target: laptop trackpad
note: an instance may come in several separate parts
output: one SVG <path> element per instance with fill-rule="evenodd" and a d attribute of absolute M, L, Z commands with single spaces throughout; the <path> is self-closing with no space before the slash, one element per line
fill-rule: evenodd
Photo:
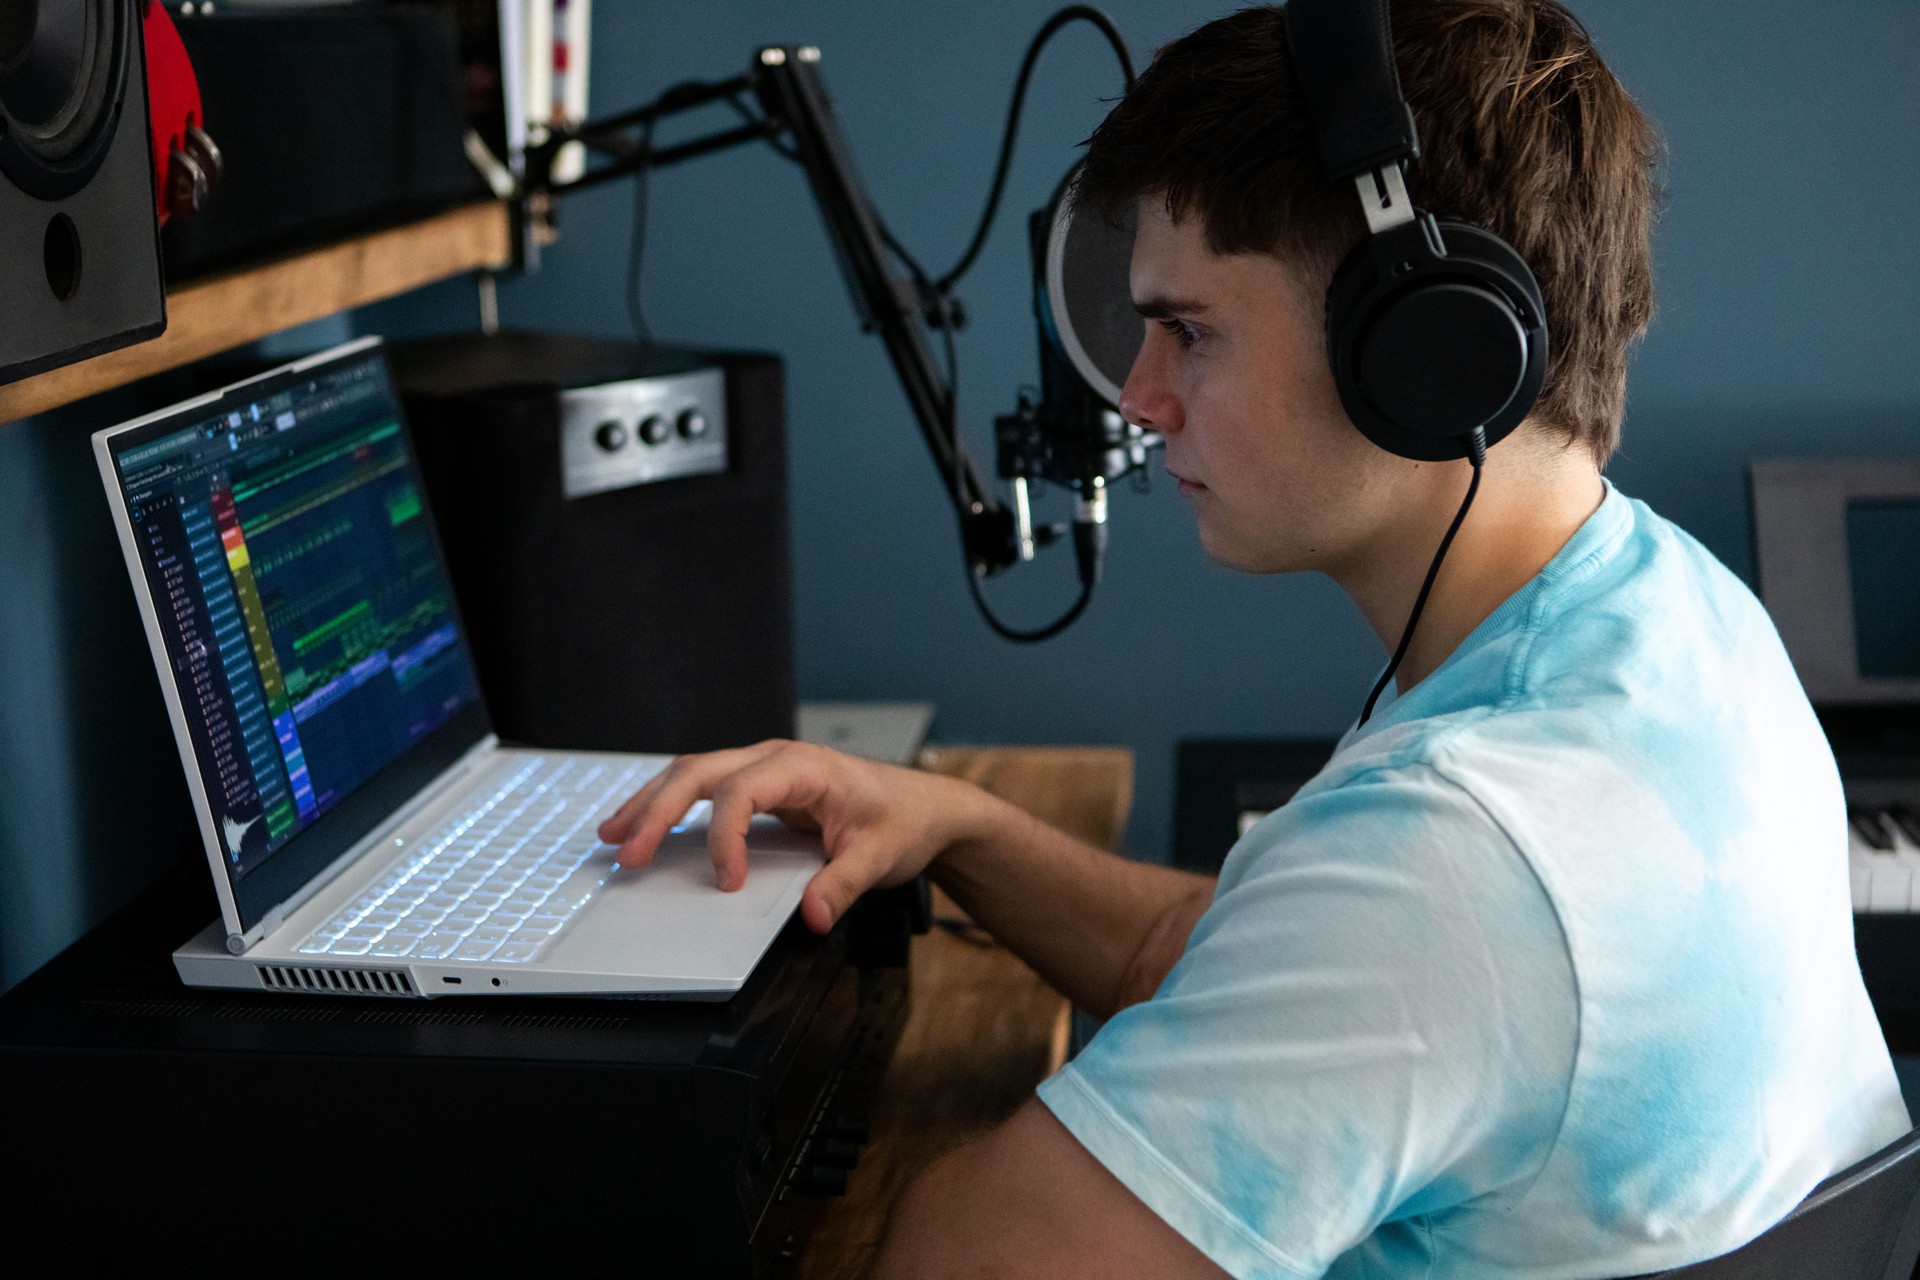
<path fill-rule="evenodd" d="M 667 836 L 648 867 L 615 870 L 599 891 L 603 910 L 611 909 L 623 914 L 666 913 L 682 917 L 690 912 L 713 917 L 760 918 L 781 905 L 790 911 L 802 886 L 823 864 L 822 848 L 817 835 L 792 830 L 775 818 L 756 817 L 748 835 L 748 874 L 745 884 L 732 894 L 718 890 L 706 844 L 707 830 L 704 821 Z"/>

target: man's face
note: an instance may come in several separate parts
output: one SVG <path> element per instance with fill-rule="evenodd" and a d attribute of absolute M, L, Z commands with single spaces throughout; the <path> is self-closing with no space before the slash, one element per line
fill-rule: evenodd
<path fill-rule="evenodd" d="M 1263 574 L 1316 568 L 1339 577 L 1378 544 L 1392 507 L 1393 458 L 1367 441 L 1344 414 L 1326 357 L 1320 289 L 1295 268 L 1268 254 L 1216 255 L 1206 244 L 1203 222 L 1196 214 L 1175 224 L 1160 196 L 1143 196 L 1130 274 L 1132 298 L 1145 319 L 1145 339 L 1124 387 L 1119 408 L 1125 419 L 1165 434 L 1165 464 L 1196 511 L 1200 537 L 1210 556 L 1227 566 Z"/>

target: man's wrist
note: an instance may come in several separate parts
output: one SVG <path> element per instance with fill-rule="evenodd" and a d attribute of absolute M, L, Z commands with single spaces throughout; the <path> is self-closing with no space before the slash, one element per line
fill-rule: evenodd
<path fill-rule="evenodd" d="M 935 842 L 936 851 L 927 868 L 928 873 L 957 860 L 962 862 L 995 843 L 996 837 L 1005 831 L 1008 812 L 1019 813 L 1017 809 L 973 783 L 957 778 L 938 776 L 937 781 L 943 794 L 936 797 L 935 810 L 941 817 Z"/>

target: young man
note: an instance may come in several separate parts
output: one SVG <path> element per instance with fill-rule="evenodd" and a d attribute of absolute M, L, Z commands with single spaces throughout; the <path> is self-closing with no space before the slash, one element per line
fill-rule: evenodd
<path fill-rule="evenodd" d="M 755 811 L 818 825 L 830 857 L 801 904 L 808 924 L 826 930 L 863 889 L 926 873 L 1079 1005 L 1111 1018 L 1086 1051 L 1007 1124 L 938 1163 L 903 1194 L 877 1271 L 884 1276 L 1621 1277 L 1677 1266 L 1735 1248 L 1780 1218 L 1819 1180 L 1904 1133 L 1909 1121 L 1852 955 L 1844 808 L 1830 753 L 1770 624 L 1752 595 L 1690 538 L 1601 479 L 1623 415 L 1625 356 L 1649 319 L 1652 130 L 1555 0 L 1408 0 L 1391 6 L 1399 72 L 1424 148 L 1408 179 L 1416 206 L 1492 229 L 1521 253 L 1540 282 L 1553 346 L 1544 392 L 1520 429 L 1496 445 L 1388 695 L 1345 739 L 1322 774 L 1233 848 L 1218 883 L 1089 849 L 963 784 L 781 742 L 680 760 L 602 827 L 624 863 L 642 863 L 696 797 L 713 798 L 713 856 L 723 889 L 746 876 L 743 830 Z M 1138 206 L 1131 288 L 1147 332 L 1120 409 L 1159 433 L 1209 554 L 1249 573 L 1320 571 L 1335 579 L 1392 647 L 1468 485 L 1469 462 L 1416 463 L 1374 446 L 1345 412 L 1327 357 L 1324 298 L 1336 263 L 1367 234 L 1353 187 L 1321 172 L 1279 10 L 1248 9 L 1168 46 L 1092 139 L 1079 197 L 1095 207 Z"/>

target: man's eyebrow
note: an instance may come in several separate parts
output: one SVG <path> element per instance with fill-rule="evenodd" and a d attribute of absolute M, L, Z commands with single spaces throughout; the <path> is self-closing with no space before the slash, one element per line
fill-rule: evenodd
<path fill-rule="evenodd" d="M 1160 296 L 1156 296 L 1134 302 L 1134 309 L 1142 318 L 1155 319 L 1196 315 L 1208 310 L 1207 304 L 1196 301 Z"/>

